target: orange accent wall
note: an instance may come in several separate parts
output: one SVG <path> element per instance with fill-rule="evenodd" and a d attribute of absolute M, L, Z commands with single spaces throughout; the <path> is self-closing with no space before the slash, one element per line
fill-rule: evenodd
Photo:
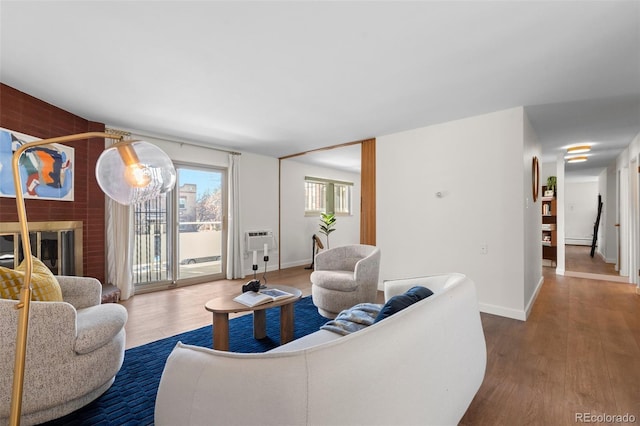
<path fill-rule="evenodd" d="M 77 141 L 64 144 L 75 148 L 74 181 L 74 202 L 25 199 L 28 221 L 48 221 L 79 220 L 83 222 L 83 250 L 84 256 L 83 265 L 84 275 L 94 277 L 105 283 L 105 202 L 104 195 L 97 184 L 94 171 L 96 162 L 104 147 L 103 139 L 95 139 L 88 141 Z M 105 124 L 89 121 L 8 86 L 0 82 L 0 127 L 43 139 L 48 138 L 93 131 L 105 131 Z M 1 197 L 0 202 L 0 222 L 18 222 L 15 199 Z"/>

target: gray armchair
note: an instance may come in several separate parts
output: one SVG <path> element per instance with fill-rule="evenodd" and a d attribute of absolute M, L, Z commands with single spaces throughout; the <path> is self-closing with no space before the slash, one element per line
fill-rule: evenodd
<path fill-rule="evenodd" d="M 93 401 L 110 387 L 124 360 L 126 310 L 123 306 L 113 303 L 101 304 L 101 283 L 93 278 L 57 276 L 64 302 L 31 302 L 27 344 L 27 354 L 23 394 L 21 424 L 26 425 L 40 423 L 63 416 Z M 0 425 L 7 424 L 9 415 L 12 386 L 18 312 L 15 308 L 16 300 L 0 299 L 0 400 Z"/>
<path fill-rule="evenodd" d="M 314 265 L 315 269 L 311 276 L 313 302 L 322 316 L 329 318 L 335 318 L 338 313 L 359 303 L 376 303 L 380 262 L 380 249 L 374 246 L 366 245 L 349 245 L 330 249 L 316 254 Z"/>

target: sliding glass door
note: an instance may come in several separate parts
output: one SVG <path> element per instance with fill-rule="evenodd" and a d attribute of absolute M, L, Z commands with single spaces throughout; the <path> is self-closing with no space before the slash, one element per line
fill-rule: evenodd
<path fill-rule="evenodd" d="M 152 290 L 209 281 L 224 278 L 226 238 L 225 219 L 225 172 L 221 169 L 176 164 L 178 179 L 175 189 L 167 196 L 162 196 L 155 200 L 134 206 L 134 280 L 137 291 Z"/>
<path fill-rule="evenodd" d="M 224 175 L 221 170 L 209 169 L 198 169 L 187 167 L 178 167 L 178 227 L 177 231 L 178 239 L 177 249 L 178 257 L 178 279 L 190 279 L 213 275 L 219 275 L 223 273 L 223 259 L 225 235 L 225 230 L 223 225 L 224 213 L 224 200 L 223 187 Z"/>

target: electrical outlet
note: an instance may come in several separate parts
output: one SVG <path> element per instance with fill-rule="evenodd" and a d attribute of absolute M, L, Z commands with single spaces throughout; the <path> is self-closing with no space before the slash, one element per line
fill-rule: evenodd
<path fill-rule="evenodd" d="M 482 244 L 480 247 L 480 254 L 486 255 L 487 253 L 488 255 L 488 245 L 486 244 Z"/>

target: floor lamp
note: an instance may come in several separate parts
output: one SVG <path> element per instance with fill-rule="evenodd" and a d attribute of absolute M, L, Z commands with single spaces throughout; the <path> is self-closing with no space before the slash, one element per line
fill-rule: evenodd
<path fill-rule="evenodd" d="M 19 300 L 15 307 L 19 311 L 16 338 L 16 348 L 9 425 L 20 425 L 27 344 L 27 337 L 31 296 L 32 256 L 22 182 L 20 176 L 20 159 L 24 152 L 37 146 L 96 138 L 104 138 L 120 140 L 101 153 L 96 165 L 96 176 L 99 186 L 109 197 L 122 204 L 132 204 L 151 199 L 169 191 L 175 186 L 176 173 L 170 158 L 161 150 L 148 142 L 133 140 L 124 140 L 122 136 L 99 132 L 90 132 L 35 141 L 22 144 L 12 155 L 12 169 L 15 191 L 16 203 L 22 241 L 22 248 L 25 265 L 25 272 Z"/>

